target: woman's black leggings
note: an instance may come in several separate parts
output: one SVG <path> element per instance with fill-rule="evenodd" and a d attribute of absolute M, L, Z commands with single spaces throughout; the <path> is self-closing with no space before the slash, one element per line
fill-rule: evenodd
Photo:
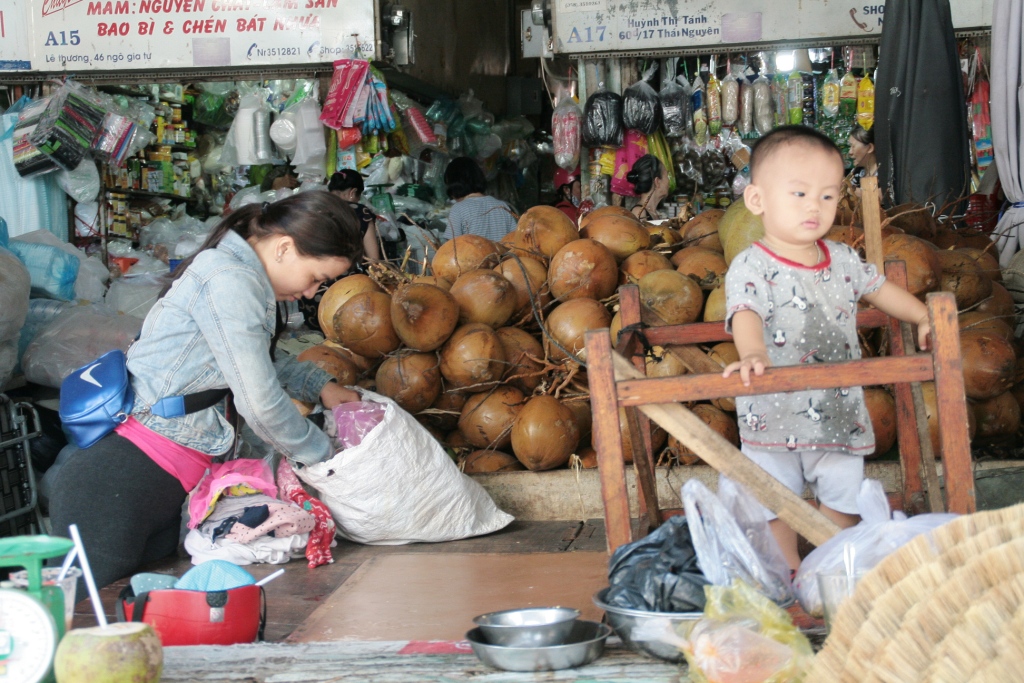
<path fill-rule="evenodd" d="M 69 537 L 68 525 L 77 524 L 97 586 L 101 588 L 138 570 L 141 566 L 174 553 L 177 549 L 182 507 L 187 494 L 177 479 L 165 471 L 130 441 L 112 432 L 90 448 L 74 453 L 56 474 L 50 495 L 50 517 L 54 535 Z M 86 597 L 84 582 L 79 581 L 78 601 Z"/>

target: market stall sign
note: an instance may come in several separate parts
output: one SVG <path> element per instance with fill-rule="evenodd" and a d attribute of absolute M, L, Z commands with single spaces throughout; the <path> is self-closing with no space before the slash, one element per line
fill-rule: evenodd
<path fill-rule="evenodd" d="M 560 53 L 577 53 L 644 50 L 711 45 L 737 45 L 767 42 L 809 40 L 831 38 L 868 38 L 881 33 L 885 4 L 880 0 L 726 0 L 553 0 L 554 50 Z M 954 27 L 958 29 L 987 27 L 991 25 L 993 0 L 950 0 Z"/>
<path fill-rule="evenodd" d="M 352 57 L 357 44 L 364 57 L 374 56 L 375 29 L 374 0 L 13 0 L 16 9 L 22 4 L 31 44 L 22 60 L 30 60 L 33 71 L 239 67 L 330 62 L 336 59 Z M 7 60 L 4 43 L 0 40 L 0 56 Z M 4 0 L 5 13 L 10 0 Z"/>
<path fill-rule="evenodd" d="M 31 0 L 5 0 L 0 5 L 0 71 L 27 70 L 32 69 L 32 59 L 28 16 Z"/>

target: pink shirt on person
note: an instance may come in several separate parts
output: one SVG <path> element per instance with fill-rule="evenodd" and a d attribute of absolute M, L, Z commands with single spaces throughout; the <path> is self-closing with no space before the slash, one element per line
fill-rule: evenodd
<path fill-rule="evenodd" d="M 211 464 L 211 457 L 199 451 L 181 445 L 147 428 L 133 417 L 129 419 L 115 428 L 115 432 L 133 443 L 163 469 L 178 480 L 186 492 L 190 492 L 196 487 Z"/>

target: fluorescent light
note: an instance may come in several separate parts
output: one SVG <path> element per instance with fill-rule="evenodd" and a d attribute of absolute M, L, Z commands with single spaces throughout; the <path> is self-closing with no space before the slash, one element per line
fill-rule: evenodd
<path fill-rule="evenodd" d="M 795 61 L 795 55 L 794 51 L 789 51 L 785 52 L 776 52 L 776 72 L 789 72 L 793 70 Z"/>

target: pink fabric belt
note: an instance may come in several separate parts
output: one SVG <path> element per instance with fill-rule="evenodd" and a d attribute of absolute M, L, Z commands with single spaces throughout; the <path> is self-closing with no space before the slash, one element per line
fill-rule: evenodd
<path fill-rule="evenodd" d="M 115 432 L 133 443 L 163 469 L 178 480 L 186 492 L 191 492 L 199 482 L 211 464 L 211 456 L 184 446 L 145 427 L 133 417 L 129 419 L 115 428 Z"/>

